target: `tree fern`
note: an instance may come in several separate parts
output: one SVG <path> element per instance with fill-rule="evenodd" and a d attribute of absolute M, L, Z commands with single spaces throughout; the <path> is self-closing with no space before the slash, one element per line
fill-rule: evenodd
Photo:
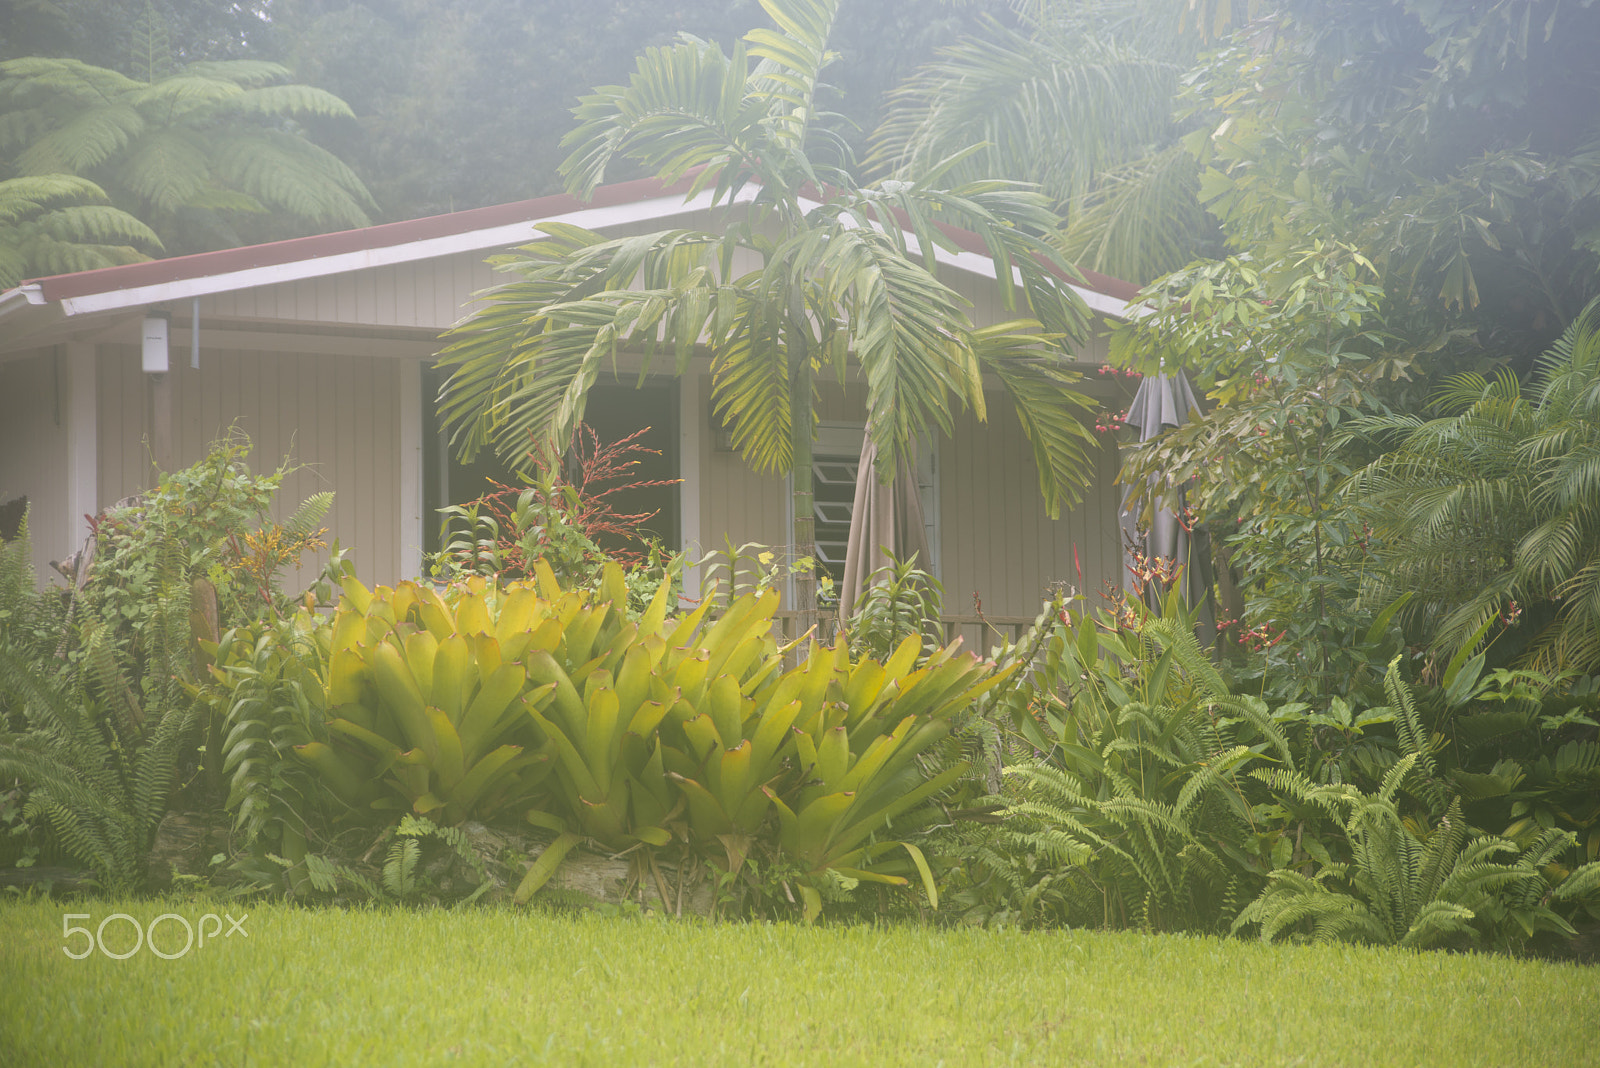
<path fill-rule="evenodd" d="M 0 181 L 0 288 L 10 288 L 27 277 L 63 273 L 134 262 L 163 247 L 155 233 L 135 217 L 106 203 L 105 192 L 94 183 L 70 174 L 42 174 Z"/>
<path fill-rule="evenodd" d="M 195 251 L 215 239 L 238 239 L 232 228 L 249 215 L 274 214 L 304 227 L 363 226 L 374 205 L 361 180 L 332 154 L 307 140 L 294 124 L 298 119 L 350 117 L 349 107 L 333 95 L 309 86 L 287 84 L 288 68 L 255 60 L 198 63 L 142 81 L 74 60 L 33 57 L 0 63 L 0 152 L 9 155 L 17 176 L 73 175 L 94 180 L 119 205 L 135 212 L 173 252 Z M 160 63 L 146 62 L 151 74 L 161 69 Z"/>

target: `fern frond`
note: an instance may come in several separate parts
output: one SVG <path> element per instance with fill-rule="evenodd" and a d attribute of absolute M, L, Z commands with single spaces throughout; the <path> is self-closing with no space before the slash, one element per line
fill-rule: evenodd
<path fill-rule="evenodd" d="M 354 113 L 342 99 L 324 90 L 308 85 L 290 84 L 286 85 L 272 85 L 254 88 L 232 95 L 225 106 L 229 112 L 278 118 L 285 117 L 313 116 L 336 118 L 355 118 Z"/>
<path fill-rule="evenodd" d="M 19 175 L 78 174 L 100 167 L 134 142 L 145 130 L 145 120 L 133 106 L 121 103 L 106 103 L 85 110 L 35 140 L 16 155 L 13 165 Z"/>
<path fill-rule="evenodd" d="M 335 493 L 328 491 L 313 494 L 307 497 L 290 517 L 282 523 L 285 533 L 297 538 L 309 536 L 319 529 L 333 503 Z"/>
<path fill-rule="evenodd" d="M 211 149 L 201 132 L 179 127 L 168 127 L 144 138 L 127 154 L 120 171 L 120 177 L 132 194 L 148 209 L 170 215 L 192 200 L 207 186 L 210 173 L 209 156 Z"/>
<path fill-rule="evenodd" d="M 208 146 L 218 180 L 240 190 L 266 204 L 303 218 L 352 227 L 369 225 L 368 208 L 374 205 L 357 175 L 331 153 L 299 137 L 281 131 L 267 130 L 215 138 Z"/>

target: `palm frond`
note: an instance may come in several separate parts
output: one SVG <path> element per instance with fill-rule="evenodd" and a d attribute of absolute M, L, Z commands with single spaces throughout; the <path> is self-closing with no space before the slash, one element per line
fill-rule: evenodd
<path fill-rule="evenodd" d="M 1092 482 L 1095 465 L 1093 457 L 1103 446 L 1085 426 L 1085 417 L 1092 415 L 1093 404 L 1075 388 L 1081 377 L 1041 333 L 1030 331 L 1028 322 L 1009 322 L 974 330 L 974 351 L 983 369 L 999 377 L 1015 405 L 1017 416 L 1033 450 L 1048 513 L 1054 519 L 1064 504 L 1069 507 L 1080 501 Z"/>
<path fill-rule="evenodd" d="M 1016 178 L 1038 183 L 1061 203 L 1088 191 L 1099 173 L 1145 155 L 1149 148 L 1171 136 L 1171 102 L 1180 66 L 1119 42 L 1080 32 L 1028 35 L 991 24 L 984 39 L 971 39 L 942 50 L 938 59 L 891 96 L 888 116 L 875 137 L 873 158 L 898 173 L 913 174 L 970 144 L 984 144 L 984 152 L 962 164 L 961 175 L 967 178 Z"/>
<path fill-rule="evenodd" d="M 1433 624 L 1438 652 L 1450 656 L 1490 618 L 1506 613 L 1512 601 L 1523 607 L 1549 606 L 1548 623 L 1527 642 L 1531 664 L 1586 671 L 1600 665 L 1600 598 L 1595 597 L 1600 516 L 1600 422 L 1594 418 L 1600 384 L 1600 305 L 1595 303 L 1576 320 L 1541 364 L 1546 379 L 1536 399 L 1526 396 L 1514 376 L 1459 375 L 1450 380 L 1435 400 L 1444 416 L 1424 422 L 1370 421 L 1362 428 L 1379 436 L 1398 435 L 1399 446 L 1356 474 L 1347 483 L 1378 535 L 1382 566 L 1369 573 L 1363 595 L 1383 600 L 1407 588 L 1416 590 L 1415 609 Z"/>
<path fill-rule="evenodd" d="M 602 180 L 613 158 L 629 157 L 670 182 L 693 168 L 705 167 L 697 188 L 717 179 L 723 166 L 740 161 L 746 174 L 758 167 L 756 155 L 765 139 L 761 128 L 766 106 L 746 94 L 747 62 L 742 47 L 730 58 L 715 46 L 692 38 L 673 46 L 646 50 L 627 86 L 604 86 L 581 98 L 574 112 L 579 123 L 561 142 L 571 152 L 559 168 L 569 192 L 586 198 Z"/>

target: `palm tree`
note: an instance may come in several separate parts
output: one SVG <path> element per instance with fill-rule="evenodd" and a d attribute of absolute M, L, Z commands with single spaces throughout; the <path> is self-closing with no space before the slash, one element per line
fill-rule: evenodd
<path fill-rule="evenodd" d="M 779 29 L 754 29 L 731 54 L 693 37 L 643 54 L 628 85 L 603 87 L 581 100 L 563 171 L 569 192 L 587 196 L 614 161 L 629 159 L 668 181 L 693 174 L 691 196 L 708 188 L 729 217 L 721 232 L 675 230 L 613 240 L 570 226 L 548 226 L 550 237 L 503 259 L 499 266 L 523 277 L 490 291 L 484 307 L 455 329 L 440 361 L 453 372 L 441 393 L 441 409 L 466 457 L 489 445 L 508 458 L 525 452 L 531 434 L 558 449 L 570 438 L 598 370 L 625 346 L 642 352 L 646 374 L 666 349 L 673 374 L 684 374 L 695 351 L 710 350 L 714 404 L 746 460 L 760 471 L 793 476 L 794 550 L 803 558 L 814 552 L 811 461 L 815 376 L 827 369 L 842 382 L 853 361 L 867 386 L 868 432 L 880 451 L 878 476 L 886 480 L 912 455 L 916 438 L 937 429 L 949 434 L 956 404 L 984 413 L 983 375 L 994 375 L 1010 393 L 1033 447 L 1049 511 L 1080 499 L 1090 477 L 1093 438 L 1079 419 L 1090 403 L 1069 387 L 1078 379 L 1059 343 L 1082 334 L 1087 309 L 1062 279 L 1072 270 L 1036 236 L 1054 222 L 1042 197 L 1010 183 L 985 182 L 938 190 L 939 166 L 917 179 L 862 185 L 823 154 L 838 147 L 815 103 L 839 0 L 762 0 Z M 1019 318 L 986 329 L 973 326 L 959 296 L 936 278 L 934 252 L 950 243 L 934 222 L 947 221 L 980 233 L 995 257 L 1003 297 Z M 814 583 L 802 574 L 795 595 L 803 625 L 814 618 Z"/>
<path fill-rule="evenodd" d="M 302 118 L 351 116 L 349 109 L 338 97 L 310 86 L 285 83 L 290 71 L 277 64 L 246 60 L 193 63 L 166 77 L 143 81 L 73 59 L 30 57 L 0 63 L 0 158 L 13 177 L 78 176 L 99 185 L 117 208 L 145 222 L 169 252 L 181 253 L 241 243 L 236 224 L 249 217 L 291 219 L 320 228 L 366 226 L 373 203 L 360 179 L 332 154 L 309 141 L 295 123 Z"/>
<path fill-rule="evenodd" d="M 1592 302 L 1541 361 L 1544 382 L 1536 399 L 1525 396 L 1515 376 L 1504 370 L 1491 380 L 1475 372 L 1454 377 L 1439 398 L 1440 417 L 1430 420 L 1405 415 L 1365 423 L 1371 432 L 1402 437 L 1398 447 L 1354 476 L 1350 487 L 1375 531 L 1381 567 L 1370 572 L 1366 593 L 1379 602 L 1415 590 L 1414 606 L 1438 623 L 1435 644 L 1445 657 L 1481 637 L 1498 619 L 1526 638 L 1526 658 L 1535 668 L 1600 672 L 1600 302 Z"/>
<path fill-rule="evenodd" d="M 1036 182 L 1064 212 L 1066 225 L 1056 240 L 1066 255 L 1085 266 L 1142 282 L 1185 265 L 1203 250 L 1221 247 L 1216 225 L 1198 200 L 1200 166 L 1181 138 L 1194 124 L 1179 120 L 1175 102 L 1182 76 L 1195 59 L 1207 34 L 1196 31 L 1190 0 L 1092 0 L 1067 4 L 1039 0 L 1022 6 L 1018 30 L 990 20 L 986 34 L 955 43 L 892 95 L 889 113 L 874 137 L 874 161 L 895 173 L 913 173 L 971 144 L 981 148 L 965 155 L 954 174 L 967 180 L 1002 177 Z M 1218 32 L 1236 15 L 1223 12 Z M 1215 20 L 1216 12 L 1199 11 L 1202 20 Z"/>

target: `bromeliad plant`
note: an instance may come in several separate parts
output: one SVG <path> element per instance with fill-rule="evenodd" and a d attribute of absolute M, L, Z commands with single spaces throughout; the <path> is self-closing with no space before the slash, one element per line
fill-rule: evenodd
<path fill-rule="evenodd" d="M 653 874 L 656 849 L 713 862 L 740 885 L 757 883 L 746 862 L 786 872 L 786 889 L 810 919 L 828 898 L 863 881 L 904 886 L 917 876 L 936 905 L 932 870 L 918 847 L 892 833 L 903 818 L 951 786 L 967 769 L 961 760 L 931 761 L 960 711 L 1005 676 L 955 645 L 924 656 L 919 636 L 909 637 L 885 661 L 854 656 L 842 638 L 827 650 L 816 645 L 789 671 L 773 631 L 776 593 L 745 595 L 711 619 L 712 598 L 686 617 L 668 617 L 669 589 L 661 585 L 643 613 L 632 613 L 624 572 L 612 561 L 596 590 L 564 590 L 548 566 L 538 561 L 535 581 L 498 586 L 477 575 L 442 591 L 411 583 L 368 591 L 346 571 L 343 601 L 331 621 L 301 616 L 303 659 L 259 665 L 260 644 L 236 634 L 219 646 L 219 675 L 232 687 L 227 758 L 241 821 L 276 819 L 286 861 L 311 857 L 295 821 L 314 809 L 297 777 L 310 776 L 343 819 L 370 823 L 375 813 L 404 813 L 446 828 L 470 819 L 523 819 L 557 834 L 517 890 L 526 901 L 579 842 L 636 856 L 639 875 Z M 264 780 L 275 755 L 281 766 Z"/>
<path fill-rule="evenodd" d="M 900 817 L 949 787 L 966 769 L 958 762 L 928 776 L 917 759 L 950 733 L 955 715 L 999 679 L 981 660 L 952 646 L 917 664 L 921 641 L 910 637 L 884 662 L 853 656 L 842 638 L 830 650 L 812 644 L 797 666 L 782 673 L 782 650 L 772 635 L 776 593 L 739 597 L 715 622 L 706 622 L 710 600 L 690 616 L 668 623 L 655 607 L 637 624 L 602 625 L 595 658 L 536 656 L 529 661 L 533 677 L 554 685 L 547 706 L 530 708 L 530 716 L 558 757 L 548 808 L 529 817 L 562 833 L 547 855 L 532 867 L 518 894 L 524 900 L 555 871 L 561 856 L 584 836 L 619 849 L 636 842 L 658 847 L 674 842 L 694 855 L 711 858 L 731 877 L 739 875 L 747 859 L 771 859 L 793 869 L 806 918 L 818 915 L 824 895 L 863 881 L 905 886 L 905 871 L 915 871 L 935 906 L 938 896 L 926 858 L 914 843 L 879 837 Z"/>
<path fill-rule="evenodd" d="M 343 581 L 345 598 L 333 621 L 327 669 L 328 741 L 313 741 L 295 748 L 299 758 L 315 766 L 345 802 L 382 810 L 406 810 L 453 825 L 471 816 L 486 817 L 525 806 L 548 769 L 551 753 L 525 746 L 527 701 L 550 696 L 554 682 L 528 692 L 529 666 L 564 641 L 575 645 L 595 628 L 575 618 L 582 607 L 580 596 L 552 603 L 526 585 L 499 590 L 481 578 L 470 579 L 445 598 L 430 587 L 407 582 L 371 593 L 349 574 Z"/>

